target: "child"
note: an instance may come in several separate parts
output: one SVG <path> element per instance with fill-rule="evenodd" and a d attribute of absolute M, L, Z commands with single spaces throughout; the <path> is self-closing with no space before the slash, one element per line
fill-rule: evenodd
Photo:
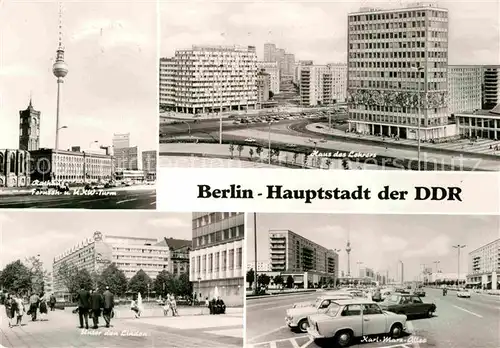
<path fill-rule="evenodd" d="M 134 311 L 135 318 L 140 318 L 141 313 L 138 305 L 135 299 L 131 301 L 131 305 L 130 307 L 132 311 Z"/>

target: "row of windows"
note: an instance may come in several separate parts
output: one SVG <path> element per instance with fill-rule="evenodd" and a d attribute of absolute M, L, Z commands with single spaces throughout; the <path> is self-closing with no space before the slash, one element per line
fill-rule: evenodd
<path fill-rule="evenodd" d="M 221 231 L 214 232 L 210 234 L 198 237 L 193 239 L 193 247 L 200 247 L 236 238 L 243 237 L 244 235 L 244 228 L 243 224 L 238 226 L 232 227 L 228 229 Z"/>
<path fill-rule="evenodd" d="M 397 19 L 416 18 L 420 18 L 425 17 L 428 13 L 428 17 L 443 18 L 448 18 L 448 14 L 446 11 L 424 10 L 418 11 L 414 10 L 412 11 L 398 12 L 394 12 L 374 14 L 352 15 L 349 16 L 349 22 L 374 21 L 376 21 L 383 20 L 381 21 Z"/>
<path fill-rule="evenodd" d="M 425 72 L 419 72 L 413 71 L 409 72 L 405 71 L 366 71 L 360 70 L 362 71 L 354 71 L 350 72 L 349 77 L 350 79 L 354 77 L 369 77 L 392 78 L 410 78 L 414 79 L 418 78 L 425 79 Z M 432 77 L 439 78 L 445 78 L 445 72 L 435 72 L 427 74 Z M 383 67 L 377 66 L 381 68 Z"/>
<path fill-rule="evenodd" d="M 358 43 L 351 43 L 349 46 L 350 50 L 357 49 L 365 50 L 370 49 L 395 49 L 418 48 L 425 48 L 425 41 L 405 41 L 403 42 L 399 41 L 397 42 L 380 42 Z M 438 42 L 431 42 L 431 47 L 442 47 L 446 47 L 444 43 Z"/>
<path fill-rule="evenodd" d="M 426 58 L 425 51 L 401 51 L 397 52 L 366 52 L 368 53 L 360 52 L 349 52 L 349 59 L 369 59 L 400 58 Z M 444 59 L 448 57 L 448 53 L 445 51 L 441 52 L 437 52 L 427 51 L 427 58 L 439 58 Z"/>
<path fill-rule="evenodd" d="M 365 110 L 363 111 L 383 112 L 411 114 L 418 115 L 418 108 L 404 107 L 389 106 L 371 105 L 356 105 L 356 110 L 360 111 Z M 427 113 L 430 117 L 433 114 L 437 114 L 441 111 L 437 108 L 431 108 L 433 109 L 428 109 Z"/>
<path fill-rule="evenodd" d="M 444 29 L 448 28 L 448 22 L 431 21 L 427 21 L 423 20 L 423 21 L 402 22 L 384 23 L 374 24 L 354 25 L 350 25 L 349 28 L 350 31 L 369 31 L 383 30 L 406 29 L 421 29 L 426 27 L 431 28 L 440 28 Z"/>
<path fill-rule="evenodd" d="M 352 120 L 365 121 L 383 123 L 388 123 L 402 125 L 411 125 L 415 126 L 418 125 L 418 118 L 416 114 L 415 117 L 401 117 L 386 115 L 379 115 L 360 113 L 355 113 L 351 113 L 349 118 Z M 437 126 L 446 124 L 446 117 L 440 117 L 436 118 L 432 118 L 426 119 L 421 118 L 421 126 Z"/>
<path fill-rule="evenodd" d="M 213 253 L 206 255 L 196 257 L 196 264 L 195 261 L 195 257 L 191 257 L 191 263 L 195 266 L 191 268 L 192 273 L 209 272 L 218 272 L 220 267 L 221 271 L 231 270 L 235 268 L 240 269 L 242 265 L 242 248 L 238 248 L 236 251 L 236 265 L 234 264 L 235 258 L 235 250 L 224 251 Z"/>
<path fill-rule="evenodd" d="M 214 223 L 230 218 L 230 217 L 239 215 L 242 213 L 232 212 L 215 212 L 217 213 L 212 213 L 193 219 L 192 223 L 192 227 L 193 229 L 208 225 Z"/>
<path fill-rule="evenodd" d="M 384 81 L 358 80 L 349 80 L 348 88 L 365 88 L 390 89 L 413 90 L 418 90 L 418 85 L 413 82 Z M 448 88 L 448 84 L 445 82 L 427 82 L 427 90 L 432 91 L 446 90 Z M 425 85 L 420 84 L 420 89 L 423 90 Z"/>

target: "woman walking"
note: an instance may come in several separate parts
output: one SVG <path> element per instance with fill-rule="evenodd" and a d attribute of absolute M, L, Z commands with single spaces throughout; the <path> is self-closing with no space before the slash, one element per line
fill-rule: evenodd
<path fill-rule="evenodd" d="M 44 293 L 41 293 L 40 298 L 39 310 L 40 314 L 40 319 L 41 321 L 45 321 L 48 319 L 46 319 L 48 311 L 47 303 L 47 299 Z"/>
<path fill-rule="evenodd" d="M 8 325 L 10 329 L 13 325 L 12 324 L 12 319 L 13 319 L 15 315 L 15 311 L 13 310 L 13 306 L 14 300 L 12 294 L 8 293 L 4 303 L 6 314 L 8 318 Z"/>
<path fill-rule="evenodd" d="M 176 303 L 175 296 L 173 295 L 171 295 L 170 300 L 170 304 L 172 311 L 173 316 L 178 316 L 177 308 Z"/>
<path fill-rule="evenodd" d="M 130 309 L 134 312 L 135 318 L 140 318 L 141 312 L 137 299 L 137 298 L 134 294 L 134 297 L 132 301 L 131 302 Z"/>
<path fill-rule="evenodd" d="M 25 310 L 25 308 L 22 297 L 20 296 L 16 296 L 15 299 L 15 315 L 17 320 L 16 321 L 17 326 L 22 326 L 22 320 Z"/>

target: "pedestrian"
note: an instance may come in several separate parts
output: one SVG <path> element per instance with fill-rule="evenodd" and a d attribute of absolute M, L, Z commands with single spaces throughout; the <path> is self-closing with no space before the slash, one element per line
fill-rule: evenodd
<path fill-rule="evenodd" d="M 108 286 L 106 286 L 106 289 L 104 293 L 103 292 L 104 303 L 103 316 L 106 323 L 106 327 L 109 328 L 110 326 L 110 321 L 112 317 L 112 314 L 114 306 L 114 296 L 112 292 L 110 291 Z"/>
<path fill-rule="evenodd" d="M 171 308 L 173 316 L 178 316 L 177 308 L 176 303 L 175 296 L 173 295 L 172 294 L 170 300 Z"/>
<path fill-rule="evenodd" d="M 46 297 L 44 293 L 41 293 L 40 296 L 40 302 L 39 306 L 40 316 L 41 321 L 46 321 L 47 319 L 46 320 L 48 310 L 47 307 L 47 301 Z"/>
<path fill-rule="evenodd" d="M 101 314 L 101 310 L 104 306 L 104 299 L 98 289 L 95 289 L 91 295 L 90 299 L 91 303 L 91 307 L 93 323 L 93 329 L 97 329 L 99 324 L 99 318 Z"/>
<path fill-rule="evenodd" d="M 8 324 L 9 328 L 13 326 L 12 323 L 12 319 L 14 318 L 15 314 L 15 307 L 13 310 L 14 302 L 13 295 L 9 293 L 6 297 L 4 301 L 4 305 L 5 307 L 6 313 L 8 320 Z"/>
<path fill-rule="evenodd" d="M 171 309 L 170 294 L 167 294 L 165 298 L 164 304 L 163 308 L 164 316 L 168 316 L 168 314 Z"/>
<path fill-rule="evenodd" d="M 30 306 L 29 308 L 28 315 L 31 315 L 32 321 L 36 321 L 37 319 L 37 315 L 40 299 L 40 297 L 35 293 L 30 297 L 29 302 Z"/>
<path fill-rule="evenodd" d="M 51 293 L 49 301 L 50 310 L 53 311 L 55 310 L 56 298 L 53 293 L 52 295 Z"/>
<path fill-rule="evenodd" d="M 130 309 L 134 312 L 135 318 L 140 318 L 141 312 L 139 308 L 137 298 L 135 294 L 131 302 Z"/>
<path fill-rule="evenodd" d="M 17 296 L 13 299 L 15 300 L 15 309 L 16 323 L 18 326 L 22 326 L 22 320 L 25 310 L 25 309 L 22 298 L 21 296 Z"/>
<path fill-rule="evenodd" d="M 85 328 L 89 330 L 88 319 L 89 312 L 90 306 L 90 294 L 88 290 L 87 290 L 82 286 L 80 290 L 78 291 L 77 296 L 78 305 L 77 309 L 79 317 L 79 321 L 80 325 L 79 328 L 82 329 L 84 328 L 84 322 L 85 324 Z"/>
<path fill-rule="evenodd" d="M 212 315 L 211 310 L 210 303 L 208 297 L 206 297 L 205 302 L 205 307 L 207 307 L 210 315 L 211 313 Z"/>

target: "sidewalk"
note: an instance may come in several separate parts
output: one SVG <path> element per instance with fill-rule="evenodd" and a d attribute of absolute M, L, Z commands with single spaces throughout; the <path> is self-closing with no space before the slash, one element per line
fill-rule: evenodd
<path fill-rule="evenodd" d="M 194 306 L 190 307 L 186 306 L 181 306 L 183 307 L 178 307 L 178 312 L 179 316 L 192 316 L 209 315 L 209 309 L 203 306 Z M 134 312 L 128 307 L 121 307 L 114 310 L 116 319 L 131 319 L 135 317 Z M 146 308 L 142 314 L 140 318 L 157 317 L 164 317 L 163 308 L 162 306 L 158 306 L 158 308 Z M 237 308 L 227 308 L 225 313 L 233 315 L 239 314 L 243 314 L 243 310 L 242 306 Z M 171 316 L 171 311 L 168 315 Z"/>

